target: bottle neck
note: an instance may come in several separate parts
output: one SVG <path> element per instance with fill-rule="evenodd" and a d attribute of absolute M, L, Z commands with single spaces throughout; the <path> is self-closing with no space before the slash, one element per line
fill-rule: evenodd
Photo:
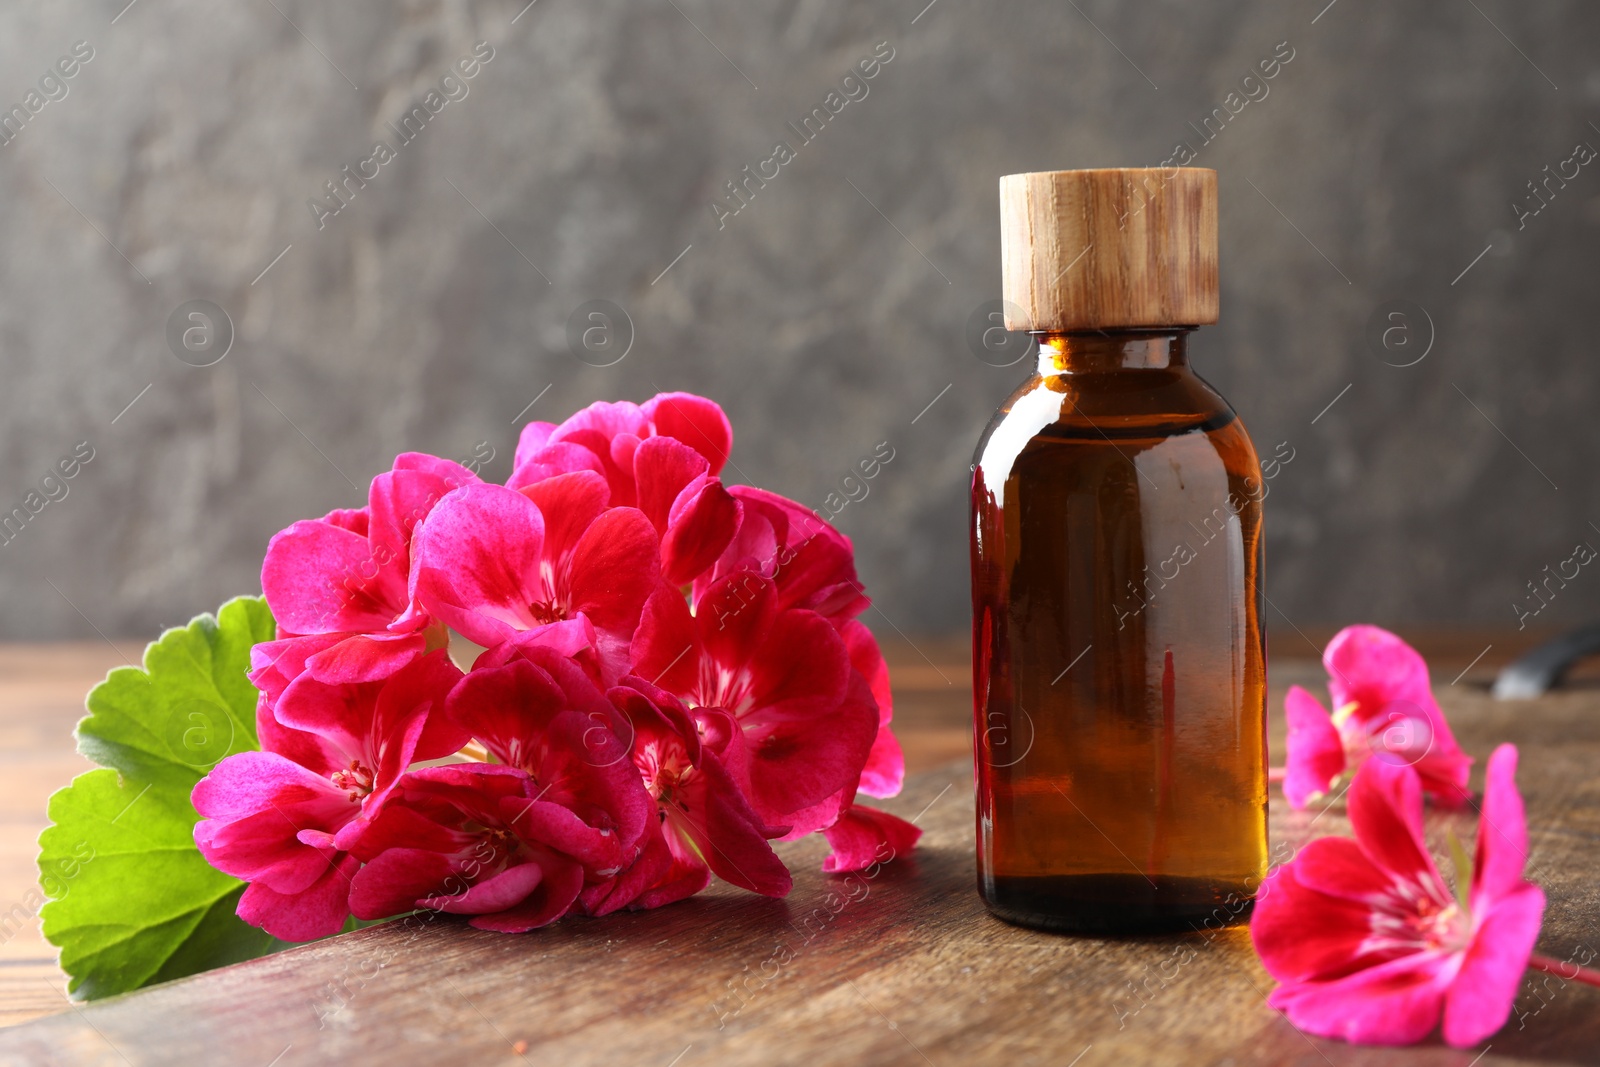
<path fill-rule="evenodd" d="M 1040 377 L 1123 370 L 1187 368 L 1186 339 L 1193 327 L 1160 327 L 1061 332 L 1036 331 L 1030 334 L 1039 347 L 1037 371 Z"/>

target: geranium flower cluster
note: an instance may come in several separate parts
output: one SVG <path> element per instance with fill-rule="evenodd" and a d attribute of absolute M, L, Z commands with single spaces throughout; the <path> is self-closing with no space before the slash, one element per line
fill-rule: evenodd
<path fill-rule="evenodd" d="M 491 484 L 450 460 L 408 453 L 372 482 L 367 506 L 293 524 L 271 539 L 261 578 L 280 636 L 252 650 L 260 750 L 229 756 L 195 787 L 196 842 L 211 865 L 248 882 L 237 913 L 281 939 L 303 941 L 337 932 L 351 915 L 371 920 L 423 908 L 467 915 L 478 928 L 522 932 L 564 916 L 660 906 L 700 891 L 714 875 L 759 894 L 786 895 L 792 879 L 769 842 L 822 831 L 833 847 L 825 871 L 856 870 L 915 843 L 917 828 L 854 799 L 898 793 L 905 765 L 893 733 L 886 663 L 859 616 L 869 604 L 856 577 L 850 541 L 802 505 L 759 489 L 722 483 L 733 432 L 720 407 L 703 397 L 669 392 L 642 403 L 597 403 L 557 425 L 535 421 L 524 428 L 507 485 Z M 451 631 L 487 648 L 464 674 L 447 654 Z"/>

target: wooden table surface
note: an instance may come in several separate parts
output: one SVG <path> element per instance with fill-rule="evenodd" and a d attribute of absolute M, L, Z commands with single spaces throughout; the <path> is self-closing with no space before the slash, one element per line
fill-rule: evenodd
<path fill-rule="evenodd" d="M 1423 1064 L 1600 1063 L 1600 991 L 1551 979 L 1525 982 L 1514 1018 L 1481 1056 L 1431 1043 L 1405 1050 L 1364 1049 L 1302 1036 L 1263 1002 L 1270 985 L 1241 929 L 1173 938 L 1072 938 L 1017 929 L 987 916 L 974 891 L 969 678 L 964 641 L 920 641 L 889 646 L 900 732 L 915 779 L 888 807 L 927 831 L 913 858 L 852 880 L 820 875 L 820 840 L 779 847 L 797 877 L 790 898 L 775 902 L 716 884 L 699 898 L 652 912 L 565 923 L 523 936 L 482 933 L 448 917 L 406 928 L 392 923 L 89 1006 L 66 1004 L 60 973 L 28 907 L 46 795 L 89 765 L 73 752 L 70 732 L 88 688 L 123 657 L 106 645 L 0 646 L 0 725 L 5 765 L 0 781 L 0 907 L 8 908 L 0 954 L 0 1025 L 0 1061 L 36 1063 L 232 1063 L 279 1067 L 313 1063 L 506 1063 L 682 1065 L 879 1063 L 1096 1065 L 1118 1063 Z M 1494 669 L 1527 640 L 1460 633 L 1424 641 L 1442 703 L 1465 749 L 1481 761 L 1500 739 L 1519 743 L 1532 846 L 1531 871 L 1550 899 L 1539 951 L 1561 959 L 1600 944 L 1600 689 L 1589 677 L 1537 702 L 1495 703 L 1485 691 Z M 1295 681 L 1323 691 L 1315 650 L 1327 631 L 1273 636 L 1273 752 L 1280 757 L 1282 691 Z M 1276 799 L 1270 816 L 1274 843 L 1349 831 L 1342 806 L 1294 814 Z M 1473 818 L 1429 813 L 1430 834 L 1472 837 Z M 1479 649 L 1495 647 L 1456 679 Z"/>

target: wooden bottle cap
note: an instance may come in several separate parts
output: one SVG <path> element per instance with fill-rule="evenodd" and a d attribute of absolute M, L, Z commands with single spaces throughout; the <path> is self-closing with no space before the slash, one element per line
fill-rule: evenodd
<path fill-rule="evenodd" d="M 1008 329 L 1061 331 L 1081 329 L 1200 325 L 1218 321 L 1216 173 L 1204 168 L 1125 168 L 1039 172 L 1006 175 L 1000 179 L 1003 288 Z"/>

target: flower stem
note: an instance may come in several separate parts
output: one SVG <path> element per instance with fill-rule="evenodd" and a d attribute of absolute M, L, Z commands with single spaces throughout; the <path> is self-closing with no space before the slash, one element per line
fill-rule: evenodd
<path fill-rule="evenodd" d="M 1269 767 L 1267 773 L 1269 782 L 1283 782 L 1286 778 L 1287 771 L 1286 767 Z"/>
<path fill-rule="evenodd" d="M 1571 963 L 1533 953 L 1528 962 L 1529 969 L 1542 971 L 1570 981 L 1574 980 L 1600 988 L 1600 972 L 1581 967 Z"/>

